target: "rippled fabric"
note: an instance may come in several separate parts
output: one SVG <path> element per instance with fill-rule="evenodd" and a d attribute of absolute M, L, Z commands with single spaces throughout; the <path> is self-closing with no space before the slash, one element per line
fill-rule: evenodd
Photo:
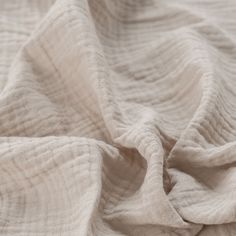
<path fill-rule="evenodd" d="M 168 0 L 0 0 L 0 235 L 11 236 L 157 236 L 236 236 L 236 55 L 236 1 L 232 0 Z"/>

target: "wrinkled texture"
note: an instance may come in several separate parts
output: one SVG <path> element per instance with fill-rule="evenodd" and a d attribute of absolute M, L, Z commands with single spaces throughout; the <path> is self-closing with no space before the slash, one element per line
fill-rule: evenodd
<path fill-rule="evenodd" d="M 232 0 L 168 0 L 0 0 L 0 192 L 0 236 L 32 236 L 36 235 L 59 236 L 146 236 L 236 236 L 236 48 L 236 1 Z"/>

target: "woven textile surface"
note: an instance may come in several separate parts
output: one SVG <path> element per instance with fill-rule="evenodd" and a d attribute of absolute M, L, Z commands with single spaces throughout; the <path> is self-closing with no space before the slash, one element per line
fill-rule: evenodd
<path fill-rule="evenodd" d="M 7 236 L 194 236 L 236 236 L 236 0 L 49 0 L 0 0 L 0 235 Z"/>

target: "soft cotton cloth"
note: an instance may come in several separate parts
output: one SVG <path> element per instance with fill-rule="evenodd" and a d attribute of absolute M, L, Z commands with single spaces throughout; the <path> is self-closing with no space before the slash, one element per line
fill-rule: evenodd
<path fill-rule="evenodd" d="M 0 0 L 0 211 L 0 235 L 7 236 L 149 236 L 236 236 L 236 57 L 236 0 L 230 0 L 96 0 Z"/>

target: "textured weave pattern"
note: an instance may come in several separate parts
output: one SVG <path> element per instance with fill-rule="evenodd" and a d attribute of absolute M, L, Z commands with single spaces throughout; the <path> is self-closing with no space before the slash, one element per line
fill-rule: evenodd
<path fill-rule="evenodd" d="M 0 235 L 7 236 L 194 236 L 236 236 L 236 144 L 236 0 L 162 0 L 0 0 Z"/>

